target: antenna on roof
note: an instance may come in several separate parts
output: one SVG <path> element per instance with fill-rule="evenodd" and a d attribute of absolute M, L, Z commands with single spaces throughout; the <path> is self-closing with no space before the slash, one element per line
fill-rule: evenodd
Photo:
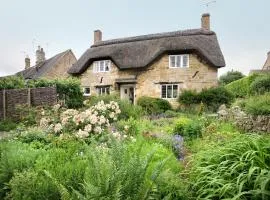
<path fill-rule="evenodd" d="M 206 10 L 208 13 L 209 9 L 209 5 L 213 4 L 217 2 L 216 0 L 209 0 L 211 1 L 207 0 L 209 1 L 205 1 L 202 5 L 206 6 Z"/>

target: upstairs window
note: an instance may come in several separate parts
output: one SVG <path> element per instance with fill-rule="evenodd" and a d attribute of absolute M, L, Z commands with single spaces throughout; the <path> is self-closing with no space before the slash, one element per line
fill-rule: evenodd
<path fill-rule="evenodd" d="M 111 61 L 109 60 L 99 60 L 101 61 L 96 61 L 92 64 L 94 64 L 94 69 L 93 67 L 94 72 L 109 72 L 111 67 Z"/>
<path fill-rule="evenodd" d="M 174 99 L 178 97 L 178 85 L 176 84 L 165 84 L 161 85 L 161 98 L 170 99 Z"/>
<path fill-rule="evenodd" d="M 189 55 L 187 54 L 183 54 L 181 55 L 170 55 L 169 58 L 169 67 L 172 68 L 185 68 L 189 67 Z"/>
<path fill-rule="evenodd" d="M 110 93 L 110 86 L 99 86 L 101 87 L 97 87 L 97 93 L 100 95 L 109 95 Z"/>

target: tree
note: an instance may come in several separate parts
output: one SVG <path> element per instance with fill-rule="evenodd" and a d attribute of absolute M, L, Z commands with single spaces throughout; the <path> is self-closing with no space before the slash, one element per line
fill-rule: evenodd
<path fill-rule="evenodd" d="M 221 76 L 220 76 L 219 80 L 219 84 L 221 85 L 225 85 L 237 80 L 242 78 L 245 77 L 242 73 L 238 71 L 232 71 L 234 70 L 230 71 L 229 71 L 225 74 Z"/>

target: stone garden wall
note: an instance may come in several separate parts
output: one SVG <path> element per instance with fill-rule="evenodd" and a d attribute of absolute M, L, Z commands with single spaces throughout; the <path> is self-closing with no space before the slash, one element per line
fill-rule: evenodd
<path fill-rule="evenodd" d="M 244 112 L 237 106 L 235 106 L 231 108 L 226 108 L 225 104 L 224 106 L 223 104 L 219 109 L 218 114 L 220 119 L 233 121 L 239 128 L 244 130 L 248 132 L 261 132 L 270 133 L 270 116 L 255 116 L 249 115 Z"/>

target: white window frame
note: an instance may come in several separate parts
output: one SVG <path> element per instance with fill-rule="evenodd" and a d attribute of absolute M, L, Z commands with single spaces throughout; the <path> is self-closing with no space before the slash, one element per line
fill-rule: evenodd
<path fill-rule="evenodd" d="M 110 86 L 98 86 L 100 87 L 96 87 L 97 93 L 99 95 L 109 95 L 110 93 Z"/>
<path fill-rule="evenodd" d="M 169 55 L 169 68 L 188 68 L 189 66 L 189 54 L 181 54 L 177 55 Z M 187 65 L 185 66 L 183 65 L 183 61 L 185 56 L 187 56 Z M 174 59 L 175 60 L 174 65 L 173 67 L 172 64 L 172 59 Z M 177 58 L 180 60 L 180 63 L 178 63 L 176 62 Z"/>
<path fill-rule="evenodd" d="M 90 96 L 91 94 L 91 88 L 89 86 L 85 86 L 84 88 L 83 86 L 83 96 Z M 87 93 L 85 92 L 86 88 L 89 88 L 89 93 Z"/>
<path fill-rule="evenodd" d="M 110 72 L 111 68 L 111 61 L 109 60 L 101 60 L 97 61 L 94 61 L 93 64 L 93 69 L 94 73 L 103 72 Z M 106 70 L 106 62 L 108 65 L 108 70 Z M 104 63 L 104 65 L 101 64 Z"/>
<path fill-rule="evenodd" d="M 160 87 L 161 94 L 160 94 L 162 99 L 177 99 L 179 95 L 179 84 L 175 84 L 171 83 L 173 84 L 161 84 Z M 168 97 L 168 86 L 171 86 L 172 90 L 171 88 L 172 92 L 171 97 Z M 166 97 L 163 97 L 162 92 L 163 86 L 167 87 L 166 88 Z M 174 91 L 173 87 L 176 86 L 177 86 L 177 93 L 175 98 L 174 96 Z"/>

